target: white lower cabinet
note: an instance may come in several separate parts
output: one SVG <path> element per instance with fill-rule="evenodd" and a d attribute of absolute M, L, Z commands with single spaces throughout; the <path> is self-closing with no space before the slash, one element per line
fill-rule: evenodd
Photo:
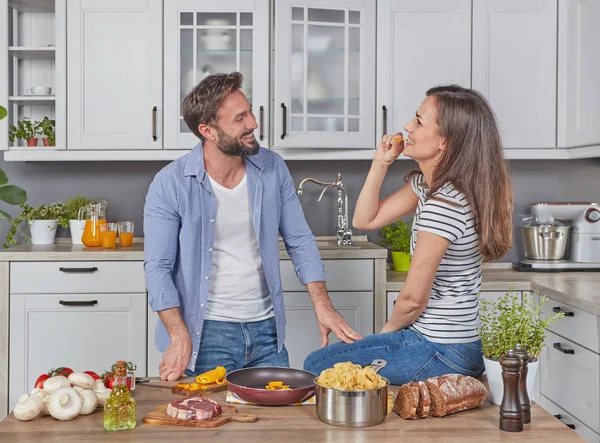
<path fill-rule="evenodd" d="M 570 428 L 574 430 L 577 434 L 590 443 L 600 443 L 600 435 L 578 420 L 571 414 L 570 414 L 550 400 L 546 396 L 541 396 L 540 406 L 547 411 L 552 414 Z"/>
<path fill-rule="evenodd" d="M 284 292 L 285 311 L 287 320 L 285 345 L 288 351 L 291 367 L 302 369 L 304 360 L 309 353 L 320 348 L 321 342 L 321 337 L 314 310 L 308 292 Z M 373 301 L 373 292 L 330 292 L 329 296 L 335 309 L 339 312 L 353 329 L 360 334 L 365 336 L 373 334 L 374 322 Z M 333 332 L 329 336 L 329 343 L 335 343 L 339 341 Z"/>
<path fill-rule="evenodd" d="M 147 298 L 145 292 L 132 294 L 10 294 L 10 366 L 9 411 L 13 409 L 20 395 L 30 392 L 37 377 L 52 368 L 67 366 L 76 371 L 92 370 L 99 373 L 118 360 L 133 361 L 137 366 L 136 375 L 146 375 L 146 312 Z"/>
<path fill-rule="evenodd" d="M 162 353 L 157 350 L 155 346 L 155 339 L 154 341 L 157 321 L 159 317 L 157 312 L 152 311 L 151 307 L 148 305 L 147 311 L 148 327 L 147 350 L 147 373 L 149 377 L 159 377 L 159 371 L 158 367 L 162 360 Z"/>

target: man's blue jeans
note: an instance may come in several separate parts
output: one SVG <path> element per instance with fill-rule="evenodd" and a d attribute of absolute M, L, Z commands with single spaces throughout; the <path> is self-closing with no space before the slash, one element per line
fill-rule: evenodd
<path fill-rule="evenodd" d="M 308 355 L 304 363 L 304 369 L 319 375 L 322 370 L 332 367 L 335 363 L 349 361 L 364 366 L 369 364 L 376 359 L 384 359 L 388 364 L 378 373 L 390 380 L 390 384 L 399 385 L 412 381 L 419 381 L 430 377 L 453 373 L 478 377 L 484 372 L 484 366 L 480 340 L 474 342 L 454 344 L 440 344 L 429 341 L 420 333 L 414 329 L 410 328 L 394 332 L 382 334 L 375 334 L 349 344 L 340 342 L 317 350 Z"/>
<path fill-rule="evenodd" d="M 197 375 L 219 366 L 224 366 L 228 373 L 234 370 L 246 367 L 271 366 L 289 367 L 288 353 L 285 346 L 279 354 L 277 348 L 277 339 L 275 317 L 258 322 L 238 323 L 208 320 L 204 320 L 198 358 L 194 372 L 187 370 L 186 375 Z"/>

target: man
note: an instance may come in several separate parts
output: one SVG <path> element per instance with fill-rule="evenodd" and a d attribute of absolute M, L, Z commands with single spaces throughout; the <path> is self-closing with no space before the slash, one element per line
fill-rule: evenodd
<path fill-rule="evenodd" d="M 343 341 L 349 343 L 361 338 L 332 307 L 325 285 L 325 271 L 313 236 L 304 218 L 289 171 L 280 155 L 259 146 L 253 135 L 257 125 L 249 102 L 241 91 L 242 74 L 235 73 L 210 75 L 197 85 L 182 102 L 182 113 L 186 124 L 201 141 L 191 152 L 168 165 L 158 173 L 149 187 L 144 212 L 145 254 L 145 273 L 150 305 L 159 316 L 155 340 L 157 349 L 164 353 L 159 372 L 162 380 L 176 380 L 185 372 L 193 376 L 220 365 L 229 371 L 243 367 L 260 366 L 289 366 L 288 355 L 284 345 L 285 319 L 279 266 L 278 233 L 282 237 L 299 279 L 308 289 L 315 311 L 324 347 L 328 342 L 328 334 L 332 331 Z"/>

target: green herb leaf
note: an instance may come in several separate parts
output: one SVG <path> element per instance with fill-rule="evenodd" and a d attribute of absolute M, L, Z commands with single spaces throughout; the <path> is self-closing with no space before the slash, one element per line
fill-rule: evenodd
<path fill-rule="evenodd" d="M 0 200 L 1 200 L 11 205 L 19 205 L 25 202 L 27 198 L 27 195 L 25 191 L 19 187 L 14 185 L 8 185 L 4 186 L 0 186 Z"/>

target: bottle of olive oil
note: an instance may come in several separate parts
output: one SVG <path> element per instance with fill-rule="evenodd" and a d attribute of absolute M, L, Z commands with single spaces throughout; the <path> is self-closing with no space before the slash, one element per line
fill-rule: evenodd
<path fill-rule="evenodd" d="M 127 370 L 125 361 L 117 361 L 114 376 L 115 377 L 112 391 L 104 406 L 104 428 L 109 431 L 116 431 L 136 428 L 136 402 L 131 396 L 126 384 Z"/>

